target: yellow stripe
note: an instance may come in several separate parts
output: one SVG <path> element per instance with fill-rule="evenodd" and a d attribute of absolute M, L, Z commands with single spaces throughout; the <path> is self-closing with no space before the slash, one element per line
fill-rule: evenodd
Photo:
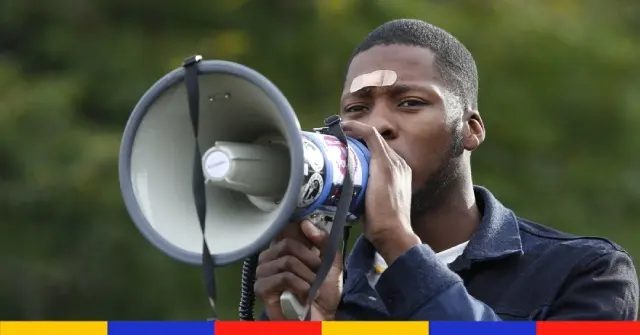
<path fill-rule="evenodd" d="M 395 333 L 403 335 L 428 335 L 429 331 L 428 322 L 424 321 L 414 322 L 367 322 L 335 321 L 330 322 L 322 322 L 322 335 L 389 335 Z"/>
<path fill-rule="evenodd" d="M 0 323 L 0 334 L 3 335 L 107 335 L 108 331 L 107 322 L 46 322 L 42 321 L 30 322 L 14 322 L 4 321 Z"/>

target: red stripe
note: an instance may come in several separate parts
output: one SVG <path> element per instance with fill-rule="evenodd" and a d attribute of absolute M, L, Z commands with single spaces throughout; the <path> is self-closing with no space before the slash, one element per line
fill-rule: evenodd
<path fill-rule="evenodd" d="M 256 321 L 252 322 L 232 321 L 216 321 L 214 333 L 216 335 L 321 335 L 322 329 L 321 322 L 317 321 L 307 322 L 285 321 Z"/>
<path fill-rule="evenodd" d="M 575 334 L 584 335 L 640 335 L 640 322 L 615 322 L 611 321 L 591 322 L 582 321 L 578 322 L 552 321 L 547 322 L 536 322 L 536 335 L 571 335 Z"/>

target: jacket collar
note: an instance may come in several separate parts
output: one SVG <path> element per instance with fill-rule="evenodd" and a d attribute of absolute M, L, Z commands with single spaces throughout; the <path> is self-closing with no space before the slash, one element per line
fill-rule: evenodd
<path fill-rule="evenodd" d="M 501 259 L 511 255 L 523 253 L 522 244 L 517 217 L 513 212 L 498 201 L 486 188 L 479 186 L 474 186 L 476 200 L 482 211 L 482 221 L 477 231 L 471 239 L 462 255 L 451 264 L 450 268 L 455 272 L 470 267 L 473 263 Z M 371 270 L 375 252 L 374 246 L 361 235 L 357 240 L 348 258 L 347 275 L 345 290 L 354 285 L 356 280 Z"/>

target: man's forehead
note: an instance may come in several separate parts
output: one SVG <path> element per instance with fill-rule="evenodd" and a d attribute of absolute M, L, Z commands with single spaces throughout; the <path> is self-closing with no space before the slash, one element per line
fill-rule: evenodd
<path fill-rule="evenodd" d="M 421 75 L 414 73 L 404 75 L 393 70 L 387 69 L 378 69 L 373 71 L 355 76 L 350 76 L 346 78 L 342 94 L 343 98 L 348 96 L 357 95 L 361 93 L 370 93 L 372 88 L 378 88 L 387 92 L 396 92 L 412 90 L 432 91 L 437 93 L 441 92 L 442 86 L 437 77 Z"/>
<path fill-rule="evenodd" d="M 363 52 L 354 57 L 348 69 L 343 92 L 353 92 L 352 85 L 356 84 L 360 81 L 377 82 L 381 84 L 375 86 L 390 85 L 401 82 L 431 82 L 438 81 L 438 73 L 433 65 L 434 55 L 429 49 L 407 46 L 392 45 L 390 46 L 377 46 L 369 50 Z M 385 80 L 379 80 L 381 76 Z"/>

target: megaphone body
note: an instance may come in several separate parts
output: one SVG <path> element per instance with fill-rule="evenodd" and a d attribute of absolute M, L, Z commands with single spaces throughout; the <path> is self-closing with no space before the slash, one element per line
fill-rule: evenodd
<path fill-rule="evenodd" d="M 348 148 L 350 155 L 346 153 L 347 147 L 335 137 L 325 134 L 301 131 L 304 164 L 302 171 L 293 172 L 302 176 L 302 183 L 295 210 L 291 213 L 290 220 L 295 221 L 307 218 L 317 226 L 329 231 L 346 172 L 346 158 L 351 158 L 351 173 L 354 177 L 354 193 L 349 215 L 351 220 L 355 219 L 362 209 L 368 174 L 369 151 L 362 143 L 352 138 L 348 138 Z M 235 191 L 247 196 L 252 205 L 264 212 L 270 212 L 277 209 L 283 195 L 286 191 L 291 176 L 288 147 L 276 137 L 266 136 L 252 144 L 235 142 L 217 141 L 203 156 L 203 167 L 206 183 L 212 186 Z"/>
<path fill-rule="evenodd" d="M 368 176 L 369 150 L 359 141 L 349 137 L 345 143 L 321 131 L 302 132 L 296 115 L 283 94 L 268 80 L 256 71 L 236 63 L 215 60 L 198 62 L 198 118 L 196 137 L 190 119 L 184 68 L 179 68 L 165 75 L 146 92 L 135 107 L 125 128 L 119 158 L 119 174 L 122 193 L 131 218 L 144 237 L 165 254 L 177 260 L 192 264 L 203 264 L 203 233 L 194 204 L 197 200 L 193 192 L 193 175 L 199 172 L 203 174 L 206 212 L 204 238 L 214 263 L 218 266 L 241 260 L 257 253 L 274 239 L 289 222 L 306 218 L 329 232 L 347 173 L 354 183 L 348 214 L 349 220 L 356 220 L 362 211 Z M 299 316 L 301 306 L 289 292 L 282 296 L 283 310 L 292 319 L 294 311 Z M 194 169 L 194 147 L 197 142 L 200 149 L 198 166 Z"/>

